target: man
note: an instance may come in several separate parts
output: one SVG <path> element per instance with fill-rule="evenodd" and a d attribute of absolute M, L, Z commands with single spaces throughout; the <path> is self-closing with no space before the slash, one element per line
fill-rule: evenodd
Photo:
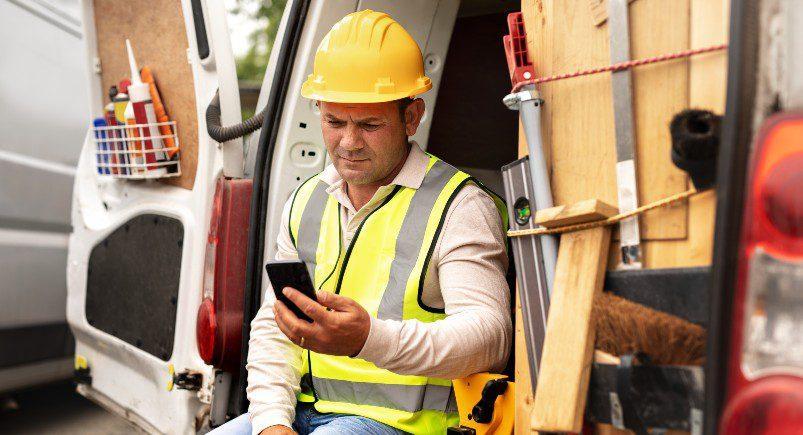
<path fill-rule="evenodd" d="M 277 258 L 305 260 L 317 290 L 317 303 L 289 287 L 282 291 L 315 322 L 300 320 L 267 289 L 263 306 L 252 323 L 248 364 L 249 413 L 217 429 L 215 433 L 291 434 L 394 434 L 407 432 L 441 434 L 458 421 L 450 380 L 485 370 L 500 371 L 505 365 L 512 339 L 508 286 L 505 277 L 507 263 L 504 208 L 499 200 L 468 175 L 427 154 L 407 138 L 415 133 L 426 108 L 423 100 L 414 97 L 432 88 L 424 73 L 421 51 L 407 32 L 386 14 L 366 10 L 347 15 L 328 32 L 316 54 L 314 70 L 302 87 L 302 96 L 318 101 L 324 140 L 332 165 L 297 188 L 283 211 Z"/>

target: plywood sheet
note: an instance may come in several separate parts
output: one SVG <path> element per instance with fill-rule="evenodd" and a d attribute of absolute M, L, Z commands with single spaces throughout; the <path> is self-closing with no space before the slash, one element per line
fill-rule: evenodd
<path fill-rule="evenodd" d="M 193 186 L 197 164 L 198 138 L 198 127 L 193 75 L 186 55 L 188 46 L 187 35 L 180 1 L 171 0 L 131 1 L 109 0 L 94 0 L 94 9 L 98 55 L 101 67 L 102 95 L 106 96 L 103 104 L 108 103 L 108 88 L 131 75 L 125 45 L 126 38 L 130 39 L 139 65 L 150 67 L 156 79 L 163 102 L 171 119 L 176 121 L 181 153 L 180 160 L 182 175 L 176 178 L 163 179 L 163 182 L 189 189 Z"/>
<path fill-rule="evenodd" d="M 711 264 L 713 247 L 716 199 L 715 192 L 711 191 L 692 198 L 688 201 L 689 217 L 688 235 L 686 239 L 645 243 L 646 266 L 650 268 L 703 266 Z M 689 58 L 689 107 L 707 109 L 719 114 L 724 114 L 727 78 L 727 53 L 723 51 Z M 728 2 L 723 0 L 690 0 L 690 48 L 698 48 L 728 42 Z M 614 265 L 616 260 L 612 254 L 608 265 Z"/>
<path fill-rule="evenodd" d="M 594 197 L 611 204 L 617 204 L 615 165 L 616 157 L 610 74 L 600 74 L 541 84 L 540 90 L 546 102 L 543 113 L 544 141 L 551 154 L 553 192 L 556 204 L 566 204 Z M 639 193 L 639 204 L 645 204 L 684 190 L 687 184 L 686 175 L 671 164 L 668 124 L 673 115 L 688 105 L 688 61 L 678 61 L 634 69 L 633 74 Z M 546 76 L 610 64 L 607 25 L 595 26 L 588 0 L 534 0 L 523 2 L 523 10 L 528 36 L 528 46 L 535 62 L 537 75 Z M 631 41 L 631 57 L 640 58 L 686 49 L 689 44 L 689 23 L 688 0 L 669 2 L 639 0 L 630 5 Z M 650 212 L 640 220 L 642 237 L 647 240 L 683 239 L 687 236 L 687 209 L 683 205 L 658 213 Z"/>

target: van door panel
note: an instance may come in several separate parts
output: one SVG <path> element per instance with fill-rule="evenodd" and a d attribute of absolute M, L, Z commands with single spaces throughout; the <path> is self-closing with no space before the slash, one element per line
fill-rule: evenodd
<path fill-rule="evenodd" d="M 241 116 L 235 68 L 222 2 L 156 0 L 147 2 L 94 1 L 82 3 L 90 72 L 91 110 L 86 119 L 102 116 L 102 108 L 108 101 L 107 88 L 130 74 L 124 40 L 130 38 L 139 66 L 150 66 L 169 116 L 176 124 L 181 150 L 181 178 L 162 180 L 122 180 L 97 176 L 92 135 L 87 135 L 76 172 L 71 216 L 73 231 L 70 236 L 67 270 L 67 318 L 76 339 L 76 356 L 86 362 L 91 382 L 79 386 L 78 391 L 153 433 L 195 434 L 196 415 L 208 405 L 214 379 L 213 369 L 205 365 L 198 354 L 195 339 L 195 319 L 201 298 L 205 247 L 215 182 L 223 171 L 224 153 L 242 151 L 241 139 L 220 145 L 207 136 L 204 114 L 208 104 L 219 90 L 223 124 L 238 122 Z M 204 378 L 199 392 L 173 389 L 172 374 L 187 371 L 200 372 Z M 202 60 L 197 47 L 196 27 L 207 32 L 208 52 Z M 193 17 L 203 18 L 205 24 L 196 26 Z"/>
<path fill-rule="evenodd" d="M 88 324 L 98 329 L 165 361 L 169 360 L 173 350 L 176 314 L 180 278 L 184 230 L 179 219 L 153 214 L 140 214 L 126 222 L 93 247 L 89 259 L 85 309 Z"/>

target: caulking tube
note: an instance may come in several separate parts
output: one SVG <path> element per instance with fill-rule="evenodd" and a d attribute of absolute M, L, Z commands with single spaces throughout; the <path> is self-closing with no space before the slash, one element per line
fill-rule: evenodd
<path fill-rule="evenodd" d="M 142 145 L 148 170 L 153 175 L 165 174 L 167 169 L 154 163 L 168 161 L 157 125 L 157 120 L 150 94 L 150 88 L 148 84 L 142 82 L 129 40 L 127 38 L 126 43 L 131 73 L 132 84 L 127 88 L 136 123 L 141 125 Z"/>
<path fill-rule="evenodd" d="M 141 174 L 145 172 L 145 160 L 142 141 L 137 138 L 140 136 L 141 129 L 138 129 L 133 107 L 130 101 L 126 105 L 124 112 L 127 141 L 127 147 L 130 153 L 129 157 L 132 163 L 131 172 L 137 174 Z"/>

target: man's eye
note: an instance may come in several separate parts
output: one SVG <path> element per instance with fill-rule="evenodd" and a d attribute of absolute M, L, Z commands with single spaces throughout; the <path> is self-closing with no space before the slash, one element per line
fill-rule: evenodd
<path fill-rule="evenodd" d="M 339 121 L 329 120 L 328 122 L 330 126 L 337 127 L 341 127 L 346 124 L 345 123 L 344 121 Z"/>
<path fill-rule="evenodd" d="M 362 124 L 362 128 L 368 131 L 374 131 L 381 127 L 381 125 L 379 124 Z"/>

